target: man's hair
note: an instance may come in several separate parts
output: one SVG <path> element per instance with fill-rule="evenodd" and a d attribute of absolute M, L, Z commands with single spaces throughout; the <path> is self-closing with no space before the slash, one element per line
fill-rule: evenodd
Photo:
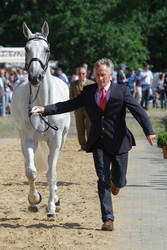
<path fill-rule="evenodd" d="M 111 60 L 107 58 L 104 58 L 100 59 L 95 63 L 93 68 L 96 69 L 94 68 L 98 67 L 102 65 L 105 65 L 109 68 L 110 72 L 114 72 L 113 71 L 114 66 Z"/>
<path fill-rule="evenodd" d="M 80 70 L 84 70 L 86 73 L 86 69 L 82 66 L 78 67 L 79 72 Z"/>

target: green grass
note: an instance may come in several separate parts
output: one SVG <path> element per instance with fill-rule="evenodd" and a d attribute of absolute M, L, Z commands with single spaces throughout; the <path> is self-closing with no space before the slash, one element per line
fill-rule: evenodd
<path fill-rule="evenodd" d="M 152 108 L 147 112 L 150 118 L 155 134 L 159 134 L 158 133 L 163 131 L 167 131 L 167 110 L 156 109 L 152 109 Z M 18 134 L 14 124 L 12 120 L 11 115 L 7 115 L 9 116 L 1 117 L 0 118 L 0 138 L 13 138 L 18 137 Z M 137 139 L 141 139 L 145 138 L 145 136 L 142 129 L 138 123 L 133 116 L 129 113 L 127 113 L 127 117 L 126 122 L 127 122 L 127 126 L 131 131 Z"/>
<path fill-rule="evenodd" d="M 164 110 L 159 109 L 161 108 L 157 109 L 150 108 L 148 112 L 147 110 L 147 113 L 151 121 L 153 129 L 156 135 L 157 134 L 163 131 L 167 131 L 167 110 L 163 109 Z M 138 123 L 132 115 L 128 113 L 126 121 L 127 121 L 127 126 L 131 131 L 134 134 L 135 138 L 139 139 L 143 139 L 145 136 L 142 129 Z"/>
<path fill-rule="evenodd" d="M 18 137 L 18 134 L 12 119 L 11 115 L 7 115 L 3 117 L 0 117 L 0 138 L 14 138 Z"/>

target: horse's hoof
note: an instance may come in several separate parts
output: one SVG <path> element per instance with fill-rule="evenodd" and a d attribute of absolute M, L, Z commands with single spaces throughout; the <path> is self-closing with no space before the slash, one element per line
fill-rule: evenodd
<path fill-rule="evenodd" d="M 57 215 L 55 214 L 47 214 L 48 219 L 49 218 L 54 217 Z"/>
<path fill-rule="evenodd" d="M 57 215 L 58 214 L 48 214 L 47 217 L 49 221 L 55 221 L 55 219 Z"/>
<path fill-rule="evenodd" d="M 28 200 L 31 205 L 37 205 L 41 202 L 42 198 L 41 194 L 38 192 L 39 197 L 39 201 L 33 200 L 34 201 L 30 200 L 30 195 L 28 195 Z"/>
<path fill-rule="evenodd" d="M 38 207 L 36 206 L 29 206 L 28 209 L 30 212 L 34 212 L 34 213 L 38 212 Z"/>

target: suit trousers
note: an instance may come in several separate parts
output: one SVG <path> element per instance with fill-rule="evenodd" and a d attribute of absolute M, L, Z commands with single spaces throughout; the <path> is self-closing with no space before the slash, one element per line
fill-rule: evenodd
<path fill-rule="evenodd" d="M 87 138 L 90 130 L 90 126 L 91 124 L 87 114 L 84 108 L 81 108 L 77 110 L 76 109 L 75 114 L 76 126 L 78 138 L 79 143 L 81 147 L 81 148 L 85 149 L 86 147 Z"/>
<path fill-rule="evenodd" d="M 104 221 L 109 218 L 113 220 L 114 220 L 114 216 L 112 204 L 111 189 L 111 181 L 116 187 L 120 188 L 124 187 L 126 184 L 126 177 L 128 158 L 128 151 L 127 153 L 119 154 L 110 154 L 105 150 L 102 139 L 100 139 L 100 140 L 93 150 L 93 155 L 95 168 L 98 179 L 97 183 L 99 199 L 100 199 L 101 211 L 102 217 L 102 221 Z"/>
<path fill-rule="evenodd" d="M 145 109 L 147 110 L 148 108 L 149 103 L 150 91 L 150 85 L 143 85 L 142 88 L 142 95 L 141 106 Z"/>

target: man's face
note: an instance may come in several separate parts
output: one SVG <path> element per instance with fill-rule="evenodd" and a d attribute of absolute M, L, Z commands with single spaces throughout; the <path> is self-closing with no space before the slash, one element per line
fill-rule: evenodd
<path fill-rule="evenodd" d="M 96 81 L 99 87 L 102 88 L 106 86 L 110 81 L 112 74 L 110 71 L 110 69 L 105 65 L 101 65 L 95 68 Z"/>
<path fill-rule="evenodd" d="M 59 77 L 62 73 L 62 71 L 56 71 L 56 73 Z"/>
<path fill-rule="evenodd" d="M 84 80 L 86 77 L 86 70 L 84 69 L 80 69 L 78 75 L 79 75 L 79 79 L 80 81 L 84 81 Z"/>
<path fill-rule="evenodd" d="M 149 65 L 147 65 L 149 64 L 145 65 L 145 70 L 148 71 L 149 69 Z"/>

